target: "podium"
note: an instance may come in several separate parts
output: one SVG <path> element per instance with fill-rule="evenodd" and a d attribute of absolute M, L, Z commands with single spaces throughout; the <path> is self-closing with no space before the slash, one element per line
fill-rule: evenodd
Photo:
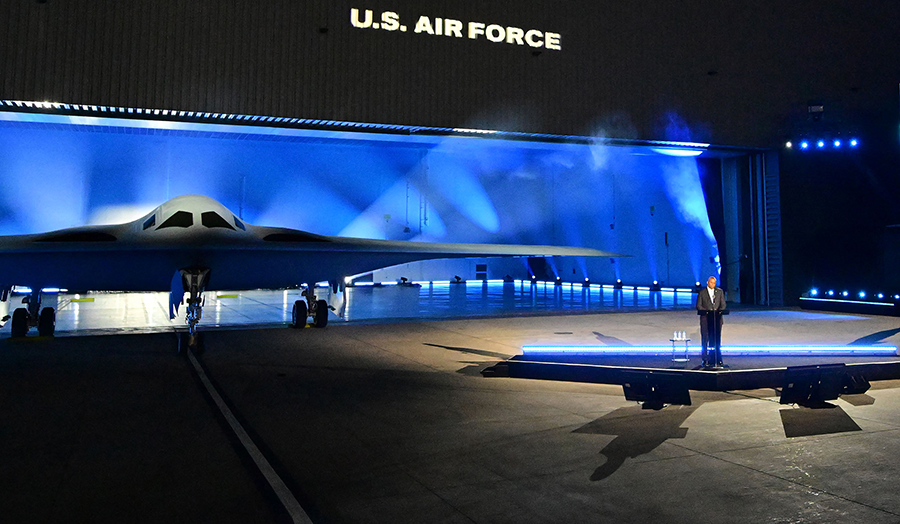
<path fill-rule="evenodd" d="M 698 310 L 697 314 L 705 319 L 708 336 L 708 342 L 712 347 L 709 349 L 705 346 L 701 348 L 702 367 L 706 368 L 711 367 L 722 367 L 723 363 L 721 353 L 721 334 L 722 316 L 730 313 L 726 310 Z M 702 337 L 701 339 L 701 346 L 703 346 Z"/>

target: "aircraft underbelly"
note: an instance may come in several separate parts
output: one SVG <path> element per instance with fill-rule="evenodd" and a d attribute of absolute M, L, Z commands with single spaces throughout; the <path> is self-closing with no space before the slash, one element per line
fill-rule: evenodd
<path fill-rule="evenodd" d="M 142 291 L 168 291 L 175 270 L 190 267 L 203 267 L 211 269 L 208 290 L 258 289 L 275 289 L 322 281 L 335 281 L 350 275 L 417 260 L 458 257 L 463 255 L 450 253 L 442 255 L 429 253 L 332 251 L 318 250 L 270 250 L 221 247 L 191 250 L 158 249 L 122 250 L 58 251 L 42 253 L 5 253 L 0 256 L 0 286 L 58 287 L 74 290 Z"/>

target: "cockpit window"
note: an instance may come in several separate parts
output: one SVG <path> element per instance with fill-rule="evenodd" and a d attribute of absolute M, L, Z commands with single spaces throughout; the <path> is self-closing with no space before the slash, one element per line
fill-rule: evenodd
<path fill-rule="evenodd" d="M 186 228 L 193 225 L 193 217 L 192 213 L 185 211 L 178 211 L 171 216 L 160 225 L 157 229 L 161 229 L 171 227 L 181 227 Z"/>
<path fill-rule="evenodd" d="M 148 219 L 144 221 L 143 226 L 143 230 L 146 230 L 156 224 L 156 215 L 154 214 L 155 215 L 151 215 Z"/>
<path fill-rule="evenodd" d="M 234 228 L 225 219 L 215 212 L 210 211 L 208 212 L 202 212 L 201 217 L 202 225 L 209 228 L 225 228 L 233 230 Z"/>
<path fill-rule="evenodd" d="M 242 230 L 246 231 L 246 229 L 243 223 L 235 216 L 233 216 L 233 220 L 235 225 L 236 226 Z"/>

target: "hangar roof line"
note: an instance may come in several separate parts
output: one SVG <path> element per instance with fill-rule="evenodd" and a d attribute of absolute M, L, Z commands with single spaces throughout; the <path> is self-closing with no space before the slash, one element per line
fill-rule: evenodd
<path fill-rule="evenodd" d="M 702 151 L 714 156 L 726 156 L 764 150 L 757 148 L 717 145 L 706 143 L 657 140 L 640 140 L 592 136 L 564 135 L 510 131 L 353 122 L 345 121 L 190 111 L 169 109 L 152 109 L 38 101 L 0 100 L 0 121 L 139 128 L 151 130 L 190 131 L 214 131 L 224 133 L 284 136 L 304 136 L 304 131 L 318 132 L 369 133 L 368 139 L 378 140 L 377 134 L 388 140 L 399 135 L 416 142 L 427 143 L 433 142 L 435 138 L 452 137 L 490 138 L 507 141 L 585 145 L 601 145 L 625 147 L 647 147 Z M 256 128 L 249 133 L 247 127 Z"/>

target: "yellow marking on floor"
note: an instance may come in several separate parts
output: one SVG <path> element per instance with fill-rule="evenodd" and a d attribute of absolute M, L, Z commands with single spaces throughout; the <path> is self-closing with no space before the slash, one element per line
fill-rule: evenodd
<path fill-rule="evenodd" d="M 217 298 L 219 299 L 226 298 L 238 298 L 239 296 L 239 294 L 224 294 L 222 295 L 217 295 L 216 299 Z"/>
<path fill-rule="evenodd" d="M 69 300 L 71 301 L 69 302 L 93 302 L 96 300 L 93 298 L 74 298 Z"/>

